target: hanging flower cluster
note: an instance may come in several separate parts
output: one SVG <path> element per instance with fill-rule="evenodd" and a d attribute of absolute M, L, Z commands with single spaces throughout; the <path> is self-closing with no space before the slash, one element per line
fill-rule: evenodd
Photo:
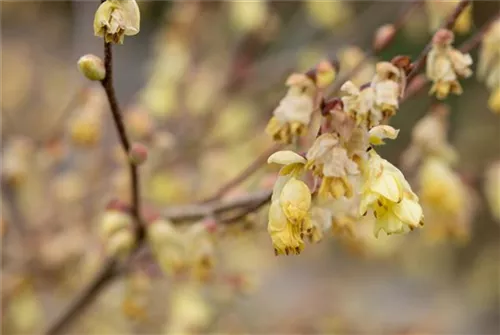
<path fill-rule="evenodd" d="M 491 110 L 497 113 L 500 113 L 500 18 L 493 23 L 484 36 L 482 43 L 482 47 L 480 50 L 477 74 L 479 79 L 485 82 L 486 85 L 491 92 L 488 104 Z"/>
<path fill-rule="evenodd" d="M 447 142 L 447 125 L 449 110 L 446 105 L 439 104 L 432 107 L 430 112 L 417 123 L 414 129 L 411 143 L 403 158 L 407 160 L 405 166 L 410 167 L 418 165 L 417 181 L 419 194 L 426 218 L 427 226 L 425 231 L 429 240 L 434 242 L 450 238 L 466 242 L 470 233 L 470 226 L 474 209 L 473 193 L 454 170 L 452 166 L 458 159 L 455 149 Z"/>
<path fill-rule="evenodd" d="M 322 115 L 324 116 L 320 133 L 307 151 L 302 155 L 288 150 L 275 153 L 269 157 L 268 163 L 277 163 L 283 165 L 274 187 L 269 214 L 268 229 L 276 254 L 299 254 L 305 247 L 305 238 L 312 242 L 319 242 L 328 230 L 353 234 L 355 221 L 367 216 L 373 217 L 375 221 L 373 228 L 375 237 L 382 231 L 388 234 L 405 233 L 423 225 L 423 212 L 417 196 L 413 191 L 401 172 L 393 165 L 379 156 L 371 146 L 384 144 L 384 139 L 395 139 L 399 132 L 391 126 L 381 124 L 397 113 L 400 97 L 404 94 L 406 74 L 404 68 L 389 62 L 381 62 L 376 65 L 376 71 L 369 85 L 358 87 L 351 82 L 345 83 L 340 90 L 346 94 L 340 99 L 336 99 L 323 105 Z M 347 201 L 354 204 L 357 209 L 353 217 L 350 212 L 343 221 L 337 212 L 338 203 Z M 278 109 L 280 114 L 291 115 L 298 105 L 290 100 L 290 105 L 280 103 Z M 306 133 L 308 122 L 303 122 L 299 132 L 285 132 L 296 136 Z M 308 121 L 315 109 L 309 103 Z M 272 136 L 276 140 L 283 140 L 284 136 Z"/>
<path fill-rule="evenodd" d="M 472 75 L 472 71 L 468 68 L 472 65 L 472 57 L 468 54 L 463 54 L 452 46 L 454 39 L 454 35 L 452 31 L 444 29 L 440 29 L 434 36 L 432 42 L 432 48 L 427 57 L 427 61 L 426 70 L 428 78 L 433 84 L 428 94 L 433 94 L 440 100 L 444 99 L 451 93 L 458 95 L 462 94 L 462 88 L 457 78 L 466 78 Z"/>

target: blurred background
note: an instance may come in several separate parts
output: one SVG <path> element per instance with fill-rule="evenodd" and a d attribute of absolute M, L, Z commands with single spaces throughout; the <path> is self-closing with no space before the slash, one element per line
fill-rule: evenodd
<path fill-rule="evenodd" d="M 489 91 L 474 76 L 463 81 L 464 95 L 447 99 L 450 110 L 449 140 L 461 156 L 455 170 L 470 188 L 469 200 L 475 212 L 467 222 L 465 238 L 431 238 L 424 231 L 437 222 L 427 222 L 423 229 L 407 235 L 375 239 L 369 231 L 359 231 L 356 240 L 331 235 L 296 257 L 275 257 L 266 228 L 266 208 L 219 231 L 215 237 L 215 268 L 211 279 L 195 286 L 163 274 L 147 252 L 99 295 L 95 302 L 69 326 L 67 333 L 109 334 L 128 333 L 150 334 L 199 333 L 267 334 L 271 333 L 386 334 L 497 334 L 499 330 L 499 218 L 494 219 L 484 195 L 485 171 L 500 158 L 500 119 L 487 106 Z M 409 2 L 359 1 L 307 1 L 260 2 L 164 1 L 139 1 L 142 28 L 138 36 L 125 38 L 125 44 L 114 47 L 115 85 L 130 137 L 149 146 L 149 161 L 140 169 L 144 206 L 156 209 L 203 200 L 236 175 L 272 144 L 263 129 L 285 91 L 284 82 L 290 73 L 306 71 L 325 58 L 339 60 L 342 74 L 357 64 L 371 47 L 374 30 L 385 23 L 393 23 Z M 2 206 L 1 239 L 2 265 L 2 331 L 6 334 L 39 334 L 101 266 L 103 251 L 96 224 L 107 202 L 113 198 L 130 199 L 127 170 L 102 88 L 83 79 L 76 66 L 79 57 L 90 52 L 102 57 L 103 40 L 94 36 L 92 24 L 98 1 L 1 1 Z M 416 57 L 433 34 L 432 22 L 448 12 L 424 5 L 413 10 L 391 46 L 368 61 L 352 80 L 359 85 L 371 79 L 377 59 L 388 60 L 397 55 Z M 399 138 L 380 149 L 382 155 L 396 165 L 410 141 L 412 129 L 433 104 L 425 89 L 402 105 L 391 125 L 401 130 Z M 473 2 L 471 28 L 457 34 L 457 45 L 468 38 L 500 8 L 497 2 Z M 264 166 L 224 198 L 271 186 L 277 169 Z"/>

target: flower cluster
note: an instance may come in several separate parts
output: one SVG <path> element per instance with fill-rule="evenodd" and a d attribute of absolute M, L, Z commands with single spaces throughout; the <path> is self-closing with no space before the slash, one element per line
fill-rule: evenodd
<path fill-rule="evenodd" d="M 170 222 L 162 219 L 158 219 L 150 223 L 147 230 L 148 239 L 152 248 L 154 254 L 162 270 L 169 275 L 174 275 L 183 273 L 187 271 L 195 278 L 202 280 L 210 278 L 211 273 L 214 263 L 214 245 L 211 237 L 206 225 L 202 222 L 190 226 L 184 230 L 179 229 Z"/>
<path fill-rule="evenodd" d="M 468 54 L 463 54 L 452 46 L 454 39 L 454 33 L 445 29 L 440 29 L 434 36 L 432 42 L 432 48 L 427 57 L 427 61 L 426 70 L 428 79 L 434 82 L 428 94 L 434 94 L 440 100 L 444 99 L 451 93 L 458 95 L 462 94 L 462 88 L 458 80 L 459 77 L 466 78 L 473 74 L 469 67 L 472 63 L 472 57 Z"/>
<path fill-rule="evenodd" d="M 335 99 L 323 105 L 322 115 L 324 116 L 320 133 L 304 155 L 300 155 L 292 151 L 280 151 L 270 156 L 268 162 L 284 165 L 279 172 L 279 177 L 275 184 L 269 214 L 268 229 L 276 254 L 298 254 L 305 248 L 304 237 L 308 237 L 311 242 L 319 242 L 326 231 L 341 232 L 352 236 L 356 226 L 365 215 L 374 218 L 373 232 L 376 237 L 381 230 L 388 234 L 405 233 L 423 225 L 423 212 L 417 196 L 413 191 L 401 172 L 393 165 L 378 155 L 371 146 L 384 144 L 384 139 L 395 139 L 399 132 L 391 126 L 381 124 L 397 113 L 399 106 L 399 99 L 404 93 L 406 76 L 404 68 L 390 62 L 381 62 L 376 65 L 376 71 L 369 85 L 358 88 L 351 82 L 345 83 L 341 89 L 345 94 L 341 99 Z M 338 203 L 347 201 L 356 207 L 355 214 L 348 213 L 343 217 L 338 211 Z M 280 113 L 289 114 L 297 104 L 284 105 L 280 104 Z M 308 112 L 308 121 L 314 111 L 311 108 Z M 283 136 L 272 136 L 276 140 L 283 140 Z M 303 134 L 295 131 L 294 135 Z"/>
<path fill-rule="evenodd" d="M 429 113 L 420 120 L 415 126 L 410 146 L 403 157 L 406 161 L 404 166 L 410 168 L 418 165 L 418 175 L 417 180 L 418 192 L 427 222 L 426 234 L 430 241 L 438 241 L 449 238 L 465 241 L 469 235 L 471 219 L 474 212 L 474 203 L 471 190 L 467 187 L 458 174 L 453 170 L 452 165 L 459 159 L 453 147 L 447 142 L 447 117 L 449 113 L 447 106 L 439 104 L 432 107 Z"/>
<path fill-rule="evenodd" d="M 485 35 L 482 43 L 482 47 L 479 54 L 479 58 L 477 74 L 479 79 L 483 80 L 490 91 L 491 89 L 491 94 L 488 103 L 491 110 L 497 113 L 500 113 L 500 18 L 493 23 Z"/>

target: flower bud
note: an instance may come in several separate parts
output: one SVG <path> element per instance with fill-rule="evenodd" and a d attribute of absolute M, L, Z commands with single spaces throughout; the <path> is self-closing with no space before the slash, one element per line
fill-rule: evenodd
<path fill-rule="evenodd" d="M 104 79 L 106 73 L 103 61 L 97 56 L 90 54 L 88 54 L 81 57 L 78 61 L 78 66 L 79 70 L 87 79 L 95 81 L 99 81 Z"/>
<path fill-rule="evenodd" d="M 336 69 L 337 65 L 330 62 L 331 61 L 324 60 L 317 65 L 316 70 L 316 79 L 315 81 L 318 88 L 324 88 L 331 84 L 335 79 L 337 71 Z"/>
<path fill-rule="evenodd" d="M 130 229 L 126 229 L 116 233 L 109 238 L 106 242 L 106 250 L 107 254 L 111 256 L 126 257 L 131 251 L 135 245 L 135 239 L 133 231 Z"/>
<path fill-rule="evenodd" d="M 385 48 L 393 39 L 395 35 L 396 31 L 396 30 L 393 24 L 387 24 L 379 27 L 376 32 L 373 41 L 373 46 L 374 50 L 379 51 Z"/>
<path fill-rule="evenodd" d="M 140 165 L 144 163 L 146 160 L 148 155 L 148 151 L 147 147 L 140 143 L 133 143 L 130 150 L 129 154 L 129 158 L 132 164 L 136 165 Z"/>

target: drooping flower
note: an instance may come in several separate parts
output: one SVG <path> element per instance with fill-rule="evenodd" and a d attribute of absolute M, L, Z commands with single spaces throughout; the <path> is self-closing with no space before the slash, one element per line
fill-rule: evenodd
<path fill-rule="evenodd" d="M 272 136 L 275 141 L 286 143 L 290 143 L 295 136 L 300 136 L 305 134 L 309 125 L 314 108 L 314 97 L 317 89 L 314 82 L 310 78 L 303 74 L 292 74 L 288 79 L 286 84 L 289 88 L 287 94 L 280 102 L 278 107 L 274 110 L 273 115 L 266 128 L 266 132 Z"/>
<path fill-rule="evenodd" d="M 94 21 L 94 34 L 104 38 L 106 43 L 112 43 L 122 44 L 125 36 L 132 36 L 137 34 L 140 29 L 140 13 L 139 8 L 135 0 L 107 0 L 100 5 L 95 14 Z"/>
<path fill-rule="evenodd" d="M 291 151 L 279 151 L 269 157 L 268 163 L 277 163 L 285 166 L 280 170 L 280 175 L 274 186 L 271 201 L 271 205 L 269 211 L 268 232 L 270 235 L 276 255 L 300 254 L 304 247 L 303 237 L 305 232 L 310 231 L 311 227 L 310 215 L 311 199 L 311 194 L 309 188 L 304 182 L 299 179 L 303 172 L 306 161 L 305 158 Z"/>
<path fill-rule="evenodd" d="M 439 99 L 443 99 L 447 97 L 450 92 L 457 95 L 461 94 L 463 90 L 457 78 L 467 78 L 473 74 L 469 67 L 472 63 L 472 57 L 468 54 L 463 54 L 452 46 L 454 36 L 451 31 L 445 29 L 441 29 L 433 36 L 432 48 L 427 57 L 426 73 L 429 80 L 434 82 L 428 94 L 434 94 Z"/>
<path fill-rule="evenodd" d="M 430 156 L 425 159 L 419 171 L 419 194 L 421 203 L 423 207 L 427 222 L 426 233 L 433 241 L 449 237 L 463 240 L 468 238 L 469 233 L 473 207 L 471 203 L 467 188 L 460 178 L 452 169 L 447 161 L 441 158 Z"/>
<path fill-rule="evenodd" d="M 371 87 L 373 88 L 374 96 L 374 105 L 376 109 L 380 110 L 384 118 L 389 118 L 395 114 L 399 106 L 398 99 L 402 95 L 404 87 L 403 82 L 406 77 L 402 70 L 398 68 L 389 62 L 379 62 L 376 66 L 376 73 L 371 82 Z"/>
<path fill-rule="evenodd" d="M 334 134 L 326 133 L 319 136 L 307 153 L 306 157 L 308 161 L 306 167 L 310 169 L 317 175 L 323 179 L 319 189 L 319 195 L 323 197 L 330 195 L 334 198 L 338 198 L 342 196 L 351 197 L 353 193 L 352 187 L 348 179 L 348 177 L 359 173 L 356 163 L 349 158 L 346 149 L 340 145 L 338 136 Z"/>
<path fill-rule="evenodd" d="M 371 208 L 376 219 L 376 224 L 373 232 L 377 237 L 380 230 L 384 230 L 387 234 L 400 233 L 404 233 L 417 227 L 423 225 L 423 213 L 418 201 L 419 199 L 413 191 L 401 172 L 393 165 L 386 160 L 381 158 L 374 150 L 371 150 L 369 159 L 365 164 L 363 171 L 364 184 L 361 191 L 362 196 L 359 211 L 359 215 L 365 215 Z"/>
<path fill-rule="evenodd" d="M 380 109 L 374 108 L 375 95 L 374 88 L 371 86 L 360 89 L 350 81 L 348 81 L 341 86 L 341 91 L 347 94 L 341 98 L 344 106 L 344 111 L 352 117 L 356 122 L 356 124 L 362 126 L 367 129 L 380 124 L 384 117 L 382 112 Z"/>
<path fill-rule="evenodd" d="M 487 87 L 491 90 L 491 94 L 488 103 L 491 110 L 497 113 L 500 113 L 500 19 L 492 23 L 492 24 L 484 36 L 480 50 L 477 74 L 479 79 L 484 81 Z"/>
<path fill-rule="evenodd" d="M 451 163 L 455 162 L 457 158 L 456 150 L 448 143 L 447 136 L 448 122 L 449 106 L 442 104 L 437 104 L 432 106 L 430 110 L 423 118 L 418 121 L 412 131 L 411 144 L 403 154 L 401 162 L 404 170 L 408 170 L 414 167 L 423 157 L 430 156 L 440 157 Z"/>

